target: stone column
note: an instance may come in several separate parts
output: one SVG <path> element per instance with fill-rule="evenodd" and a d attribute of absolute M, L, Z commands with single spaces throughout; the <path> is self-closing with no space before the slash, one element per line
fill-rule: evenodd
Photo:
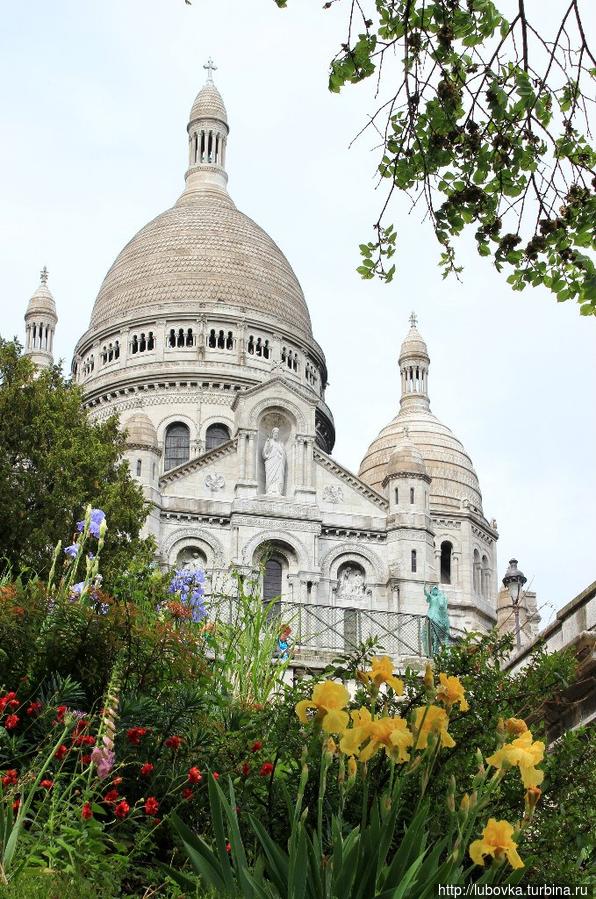
<path fill-rule="evenodd" d="M 257 432 L 249 432 L 248 464 L 247 480 L 257 480 L 257 472 L 256 468 L 257 460 Z"/>
<path fill-rule="evenodd" d="M 240 479 L 243 480 L 246 478 L 246 434 L 242 429 L 238 434 L 238 442 L 239 464 L 240 469 L 239 474 Z"/>

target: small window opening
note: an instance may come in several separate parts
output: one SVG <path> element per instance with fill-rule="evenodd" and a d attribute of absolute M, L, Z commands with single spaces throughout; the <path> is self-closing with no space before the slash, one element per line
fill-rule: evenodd
<path fill-rule="evenodd" d="M 411 570 L 414 574 L 417 570 L 417 551 L 412 549 L 411 554 Z"/>

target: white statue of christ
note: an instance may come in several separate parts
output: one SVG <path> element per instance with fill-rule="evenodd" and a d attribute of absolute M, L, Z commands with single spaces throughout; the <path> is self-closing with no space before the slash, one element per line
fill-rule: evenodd
<path fill-rule="evenodd" d="M 262 455 L 265 465 L 265 491 L 267 495 L 283 496 L 286 466 L 286 453 L 284 445 L 279 439 L 279 428 L 275 427 L 266 441 L 263 450 Z"/>

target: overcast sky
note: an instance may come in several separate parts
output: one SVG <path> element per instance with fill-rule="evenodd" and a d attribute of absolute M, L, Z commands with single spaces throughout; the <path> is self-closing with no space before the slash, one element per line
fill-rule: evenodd
<path fill-rule="evenodd" d="M 464 281 L 442 280 L 437 264 L 439 251 L 429 228 L 403 204 L 392 207 L 398 231 L 398 274 L 391 286 L 362 281 L 353 269 L 359 264 L 357 244 L 369 239 L 381 197 L 374 190 L 375 153 L 367 136 L 348 151 L 348 145 L 372 107 L 372 81 L 331 96 L 326 89 L 328 62 L 344 32 L 341 7 L 323 13 L 321 0 L 292 0 L 283 12 L 269 0 L 153 0 L 105 0 L 93 4 L 72 0 L 33 0 L 4 6 L 0 36 L 0 83 L 3 139 L 0 144 L 1 335 L 23 337 L 23 313 L 45 263 L 59 313 L 55 349 L 69 370 L 74 343 L 85 329 L 101 281 L 118 252 L 139 228 L 173 203 L 182 190 L 187 158 L 186 122 L 193 99 L 204 80 L 203 64 L 211 54 L 219 67 L 214 77 L 227 105 L 231 131 L 227 161 L 230 192 L 238 207 L 257 221 L 281 246 L 301 281 L 312 316 L 315 335 L 327 355 L 330 383 L 327 398 L 336 418 L 337 437 L 334 457 L 356 471 L 369 443 L 399 409 L 398 353 L 413 308 L 432 357 L 429 384 L 432 410 L 463 441 L 479 475 L 486 517 L 498 519 L 500 577 L 512 555 L 519 559 L 546 618 L 595 579 L 596 319 L 581 319 L 574 303 L 558 305 L 546 289 L 514 294 L 487 261 L 477 257 L 471 245 L 460 246 Z"/>

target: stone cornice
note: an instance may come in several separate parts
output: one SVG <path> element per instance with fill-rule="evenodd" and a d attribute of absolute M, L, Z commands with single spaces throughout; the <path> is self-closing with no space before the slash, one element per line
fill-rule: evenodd
<path fill-rule="evenodd" d="M 315 461 L 332 473 L 362 495 L 380 507 L 383 511 L 387 512 L 389 505 L 388 500 L 355 475 L 336 462 L 336 461 L 317 446 L 313 447 L 313 454 Z"/>
<path fill-rule="evenodd" d="M 169 484 L 181 479 L 223 457 L 237 452 L 238 437 L 235 437 L 230 440 L 213 449 L 208 451 L 169 471 L 161 476 L 159 480 L 159 484 L 160 488 L 164 488 Z"/>

